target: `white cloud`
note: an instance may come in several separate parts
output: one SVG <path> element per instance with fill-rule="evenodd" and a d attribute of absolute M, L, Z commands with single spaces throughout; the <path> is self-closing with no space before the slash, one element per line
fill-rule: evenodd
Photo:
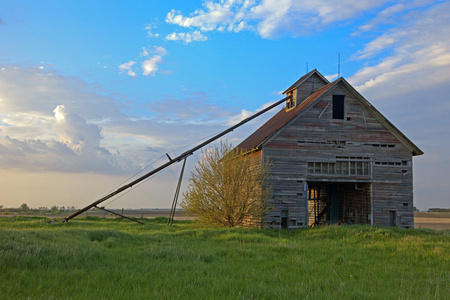
<path fill-rule="evenodd" d="M 119 110 L 121 104 L 111 97 L 99 95 L 97 89 L 73 77 L 64 77 L 53 71 L 44 70 L 34 67 L 5 66 L 0 76 L 0 169 L 22 169 L 38 171 L 45 171 L 84 172 L 88 171 L 117 173 L 124 172 L 128 173 L 136 169 L 126 158 L 111 154 L 108 150 L 101 145 L 101 128 L 98 124 L 102 123 L 107 119 L 114 119 L 119 120 L 125 117 Z M 71 111 L 67 111 L 66 107 L 70 107 Z"/>
<path fill-rule="evenodd" d="M 395 24 L 399 19 L 404 18 L 405 14 L 409 14 L 417 9 L 421 9 L 426 6 L 436 4 L 436 0 L 405 0 L 398 4 L 397 1 L 393 1 L 393 5 L 388 6 L 380 12 L 372 19 L 365 24 L 358 27 L 359 32 L 357 32 L 353 35 L 357 35 L 366 32 L 372 31 L 377 29 L 377 27 L 388 24 Z"/>
<path fill-rule="evenodd" d="M 142 70 L 142 74 L 146 76 L 150 75 L 154 76 L 158 70 L 158 65 L 163 62 L 163 56 L 167 54 L 167 50 L 163 47 L 158 46 L 154 46 L 154 47 L 150 49 L 143 47 L 140 56 L 145 59 L 140 63 Z M 137 66 L 133 69 L 137 62 L 132 60 L 119 66 L 119 70 L 122 74 L 126 72 L 129 75 L 133 77 L 137 77 L 136 69 L 138 70 Z"/>
<path fill-rule="evenodd" d="M 143 75 L 149 76 L 148 75 L 154 76 L 155 74 L 158 70 L 158 64 L 159 64 L 163 61 L 162 57 L 167 54 L 166 48 L 155 46 L 152 51 L 149 52 L 146 48 L 143 48 L 143 50 L 141 54 L 142 55 L 147 58 L 146 60 L 142 62 Z"/>
<path fill-rule="evenodd" d="M 214 95 L 198 91 L 185 93 L 183 97 L 170 97 L 147 104 L 148 114 L 154 116 L 145 118 L 122 114 L 119 109 L 127 110 L 119 99 L 124 100 L 119 94 L 117 100 L 97 86 L 93 87 L 74 77 L 65 77 L 49 70 L 4 66 L 4 70 L 0 72 L 0 169 L 5 170 L 31 170 L 35 172 L 46 172 L 50 171 L 67 173 L 82 172 L 90 172 L 106 174 L 132 174 L 167 152 L 176 157 L 171 151 L 184 145 L 181 151 L 187 150 L 186 145 L 217 133 L 225 129 L 230 118 L 239 113 L 236 107 L 215 104 Z M 165 55 L 166 51 L 162 46 L 142 50 L 142 57 L 151 57 L 155 55 Z M 237 142 L 249 133 L 245 128 L 246 132 L 232 134 Z"/>
<path fill-rule="evenodd" d="M 48 139 L 43 140 L 30 137 L 22 140 L 0 135 L 0 164 L 3 169 L 23 169 L 35 171 L 83 172 L 89 172 L 108 173 L 115 174 L 124 172 L 129 173 L 136 169 L 128 160 L 117 155 L 113 155 L 105 148 L 100 146 L 101 134 L 101 128 L 94 124 L 88 123 L 80 116 L 73 113 L 67 112 L 63 105 L 58 105 L 54 111 L 55 115 L 53 121 L 53 125 L 49 129 Z"/>
<path fill-rule="evenodd" d="M 388 7 L 379 13 L 377 15 L 374 19 L 371 20 L 367 23 L 359 27 L 359 30 L 365 32 L 373 30 L 377 25 L 386 23 L 387 22 L 392 22 L 394 17 L 398 14 L 404 12 L 407 7 L 405 4 L 401 3 Z"/>
<path fill-rule="evenodd" d="M 198 27 L 203 31 L 210 31 L 216 29 L 218 24 L 224 24 L 229 23 L 233 16 L 233 13 L 230 9 L 234 6 L 232 1 L 224 1 L 220 3 L 215 3 L 211 1 L 207 1 L 202 4 L 206 7 L 206 11 L 200 9 L 195 11 L 192 17 L 184 17 L 180 12 L 173 9 L 167 14 L 166 19 L 166 23 L 173 24 L 188 28 L 194 27 Z"/>
<path fill-rule="evenodd" d="M 354 56 L 354 58 L 359 59 L 365 59 L 373 56 L 392 47 L 403 38 L 410 34 L 407 32 L 398 32 L 396 33 L 392 33 L 384 34 L 380 36 L 374 40 L 368 43 L 363 50 L 357 52 Z"/>
<path fill-rule="evenodd" d="M 450 81 L 450 40 L 443 38 L 450 35 L 450 2 L 436 5 L 427 10 L 418 12 L 415 16 L 406 16 L 403 24 L 396 27 L 367 44 L 365 48 L 355 55 L 355 59 L 363 59 L 372 58 L 376 55 L 382 55 L 378 63 L 364 67 L 348 80 L 360 91 L 383 99 L 388 96 L 442 85 Z"/>
<path fill-rule="evenodd" d="M 291 0 L 286 0 L 276 1 L 269 0 L 265 1 L 262 1 L 262 3 L 251 8 L 249 14 L 249 18 L 258 20 L 256 27 L 260 36 L 264 38 L 271 38 L 276 37 L 283 28 L 288 28 L 292 26 L 290 24 L 292 20 L 289 14 L 294 7 Z"/>
<path fill-rule="evenodd" d="M 119 70 L 121 73 L 125 73 L 125 72 L 129 75 L 133 77 L 135 77 L 137 76 L 136 72 L 132 70 L 132 67 L 137 63 L 134 61 L 130 61 L 128 62 L 123 64 L 119 66 Z"/>
<path fill-rule="evenodd" d="M 354 18 L 362 13 L 384 4 L 387 0 L 382 1 L 360 0 L 343 0 L 338 2 L 331 0 L 318 0 L 313 2 L 308 0 L 264 0 L 260 1 L 244 0 L 230 0 L 214 1 L 210 0 L 203 2 L 202 8 L 196 10 L 188 16 L 177 10 L 173 9 L 166 15 L 166 23 L 188 28 L 195 28 L 203 32 L 212 31 L 218 31 L 239 32 L 243 30 L 255 30 L 261 37 L 271 39 L 285 34 L 296 36 L 308 34 L 312 30 L 319 29 L 332 24 Z"/>
<path fill-rule="evenodd" d="M 450 146 L 450 140 L 445 138 L 450 130 L 450 102 L 448 98 L 450 91 L 450 40 L 446 37 L 450 35 L 450 3 L 437 1 L 408 1 L 414 9 L 405 11 L 390 20 L 378 19 L 365 29 L 372 30 L 378 26 L 387 24 L 392 21 L 390 29 L 383 28 L 385 32 L 367 44 L 364 49 L 355 54 L 354 58 L 359 60 L 365 65 L 348 80 L 354 86 L 419 147 L 424 151 L 426 155 L 415 158 L 414 167 L 415 205 L 422 209 L 432 206 L 445 207 L 448 203 L 448 190 L 442 180 L 450 166 L 447 150 Z M 423 3 L 434 3 L 428 6 Z"/>
<path fill-rule="evenodd" d="M 56 122 L 53 126 L 53 131 L 58 141 L 66 145 L 77 153 L 81 153 L 87 151 L 91 151 L 100 147 L 101 134 L 100 133 L 101 129 L 95 124 L 89 124 L 80 116 L 76 114 L 67 112 L 64 105 L 58 105 L 54 111 Z"/>
<path fill-rule="evenodd" d="M 329 81 L 332 82 L 333 80 L 338 78 L 339 74 L 337 73 L 328 75 L 323 76 Z"/>
<path fill-rule="evenodd" d="M 49 68 L 41 69 L 34 67 L 26 67 L 14 65 L 3 65 L 4 70 L 0 74 L 0 120 L 7 116 L 16 123 L 2 129 L 8 131 L 13 127 L 23 125 L 21 119 L 35 122 L 29 126 L 39 127 L 53 117 L 53 111 L 58 104 L 63 104 L 71 108 L 71 111 L 92 120 L 102 120 L 106 118 L 119 118 L 124 117 L 120 111 L 121 106 L 115 99 L 107 96 L 103 96 L 96 91 L 94 87 L 76 77 L 66 77 L 61 75 L 56 71 Z"/>
<path fill-rule="evenodd" d="M 200 31 L 196 30 L 197 31 L 186 33 L 182 32 L 180 33 L 176 33 L 176 32 L 169 34 L 166 36 L 166 40 L 170 40 L 175 41 L 179 40 L 187 43 L 191 43 L 193 41 L 206 41 L 207 37 L 203 35 Z"/>
<path fill-rule="evenodd" d="M 243 109 L 241 111 L 238 115 L 234 115 L 228 118 L 226 124 L 228 126 L 236 125 L 236 124 L 253 115 L 268 107 L 273 104 L 275 103 L 273 102 L 269 102 L 264 104 L 259 108 L 254 111 L 250 111 Z M 263 125 L 263 121 L 267 120 L 271 117 L 277 112 L 278 112 L 282 105 L 280 104 L 279 106 L 274 108 L 270 111 L 265 113 L 264 117 L 259 117 L 251 121 L 250 123 L 253 123 L 253 128 L 255 123 L 259 126 Z M 255 129 L 258 127 L 254 128 Z"/>
<path fill-rule="evenodd" d="M 157 27 L 157 26 L 149 24 L 144 28 L 147 30 L 147 35 L 151 38 L 157 38 L 161 35 L 158 33 L 153 33 L 153 29 L 156 29 Z"/>

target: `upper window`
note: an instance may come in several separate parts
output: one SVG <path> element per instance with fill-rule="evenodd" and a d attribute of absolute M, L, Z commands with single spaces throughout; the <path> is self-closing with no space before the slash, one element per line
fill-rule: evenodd
<path fill-rule="evenodd" d="M 344 111 L 345 95 L 333 95 L 332 98 L 332 118 L 335 119 L 344 119 Z"/>
<path fill-rule="evenodd" d="M 294 91 L 291 91 L 287 93 L 287 97 L 292 97 L 288 99 L 286 104 L 286 108 L 289 109 L 295 107 L 295 104 Z"/>

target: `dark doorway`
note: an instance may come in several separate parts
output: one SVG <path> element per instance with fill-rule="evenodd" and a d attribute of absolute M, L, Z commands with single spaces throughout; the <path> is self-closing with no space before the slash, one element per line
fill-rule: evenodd
<path fill-rule="evenodd" d="M 281 213 L 281 228 L 283 229 L 287 229 L 288 227 L 288 211 L 286 210 L 282 210 Z"/>
<path fill-rule="evenodd" d="M 396 211 L 389 211 L 389 214 L 390 226 L 395 227 L 397 226 L 397 215 Z"/>
<path fill-rule="evenodd" d="M 370 200 L 370 183 L 342 183 L 308 182 L 309 227 L 331 224 L 370 224 L 371 207 Z"/>

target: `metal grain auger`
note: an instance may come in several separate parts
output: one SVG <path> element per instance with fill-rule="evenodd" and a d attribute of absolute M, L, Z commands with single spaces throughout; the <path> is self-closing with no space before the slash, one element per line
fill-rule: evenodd
<path fill-rule="evenodd" d="M 144 224 L 135 219 L 130 218 L 114 212 L 107 210 L 103 207 L 97 206 L 101 203 L 111 198 L 132 187 L 140 182 L 161 171 L 175 163 L 184 160 L 182 169 L 172 206 L 168 224 L 172 223 L 176 205 L 181 185 L 181 181 L 187 157 L 191 155 L 196 151 L 209 144 L 237 128 L 252 120 L 284 102 L 293 96 L 289 96 L 282 99 L 253 115 L 243 120 L 237 124 L 225 130 L 193 148 L 186 151 L 173 159 L 167 154 L 169 161 L 131 182 L 120 187 L 116 190 L 112 192 L 92 203 L 70 215 L 64 218 L 63 222 L 67 222 L 71 219 L 94 207 L 98 208 L 142 224 Z"/>

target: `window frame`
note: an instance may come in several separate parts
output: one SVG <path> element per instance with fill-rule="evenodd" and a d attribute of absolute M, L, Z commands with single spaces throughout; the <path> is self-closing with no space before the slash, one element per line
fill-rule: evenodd
<path fill-rule="evenodd" d="M 332 95 L 332 119 L 340 120 L 344 120 L 345 118 L 345 95 Z"/>

